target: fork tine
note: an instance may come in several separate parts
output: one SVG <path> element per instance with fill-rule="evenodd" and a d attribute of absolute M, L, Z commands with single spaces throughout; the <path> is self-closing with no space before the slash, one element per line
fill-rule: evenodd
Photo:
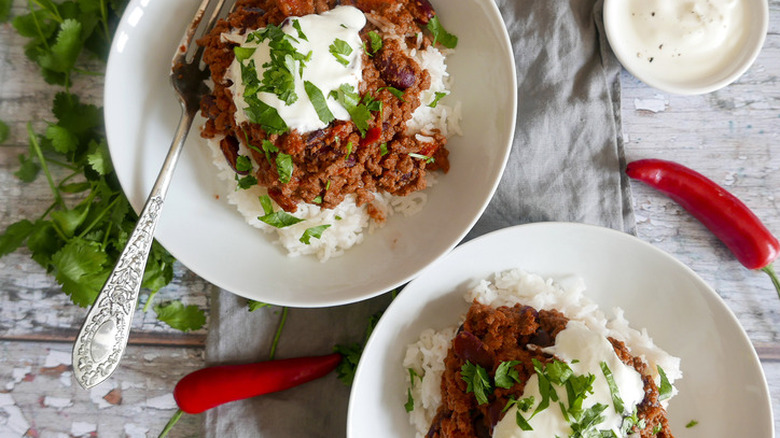
<path fill-rule="evenodd" d="M 195 37 L 198 33 L 198 38 L 212 29 L 220 15 L 226 0 L 202 0 L 182 38 L 182 39 L 174 55 L 173 64 L 185 62 L 189 62 L 195 59 L 199 59 L 202 54 L 202 48 L 193 49 L 193 41 L 197 39 Z M 207 22 L 203 26 L 203 19 L 211 4 L 216 1 L 216 5 L 213 9 Z"/>

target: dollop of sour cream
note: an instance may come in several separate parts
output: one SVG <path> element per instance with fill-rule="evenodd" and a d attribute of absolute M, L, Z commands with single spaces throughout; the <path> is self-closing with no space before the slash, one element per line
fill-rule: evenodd
<path fill-rule="evenodd" d="M 614 3 L 615 13 L 611 17 L 611 25 L 615 27 L 612 45 L 620 45 L 631 57 L 634 52 L 638 62 L 634 66 L 651 73 L 655 76 L 676 82 L 682 82 L 700 79 L 724 70 L 738 54 L 748 38 L 750 23 L 744 0 L 622 0 Z"/>
<path fill-rule="evenodd" d="M 258 91 L 257 96 L 261 101 L 275 109 L 290 129 L 295 129 L 302 133 L 324 128 L 328 125 L 321 120 L 305 88 L 305 82 L 309 82 L 317 87 L 325 98 L 328 108 L 337 120 L 349 120 L 350 116 L 346 109 L 329 95 L 334 90 L 345 84 L 357 89 L 362 77 L 362 41 L 358 33 L 366 25 L 366 18 L 360 10 L 351 6 L 339 6 L 324 13 L 287 18 L 280 27 L 293 47 L 305 60 L 290 60 L 296 100 L 288 104 L 272 92 Z M 247 85 L 242 75 L 242 67 L 254 63 L 257 79 L 261 81 L 271 59 L 272 50 L 268 40 L 260 41 L 250 37 L 253 33 L 248 31 L 245 35 L 223 34 L 221 38 L 238 44 L 242 48 L 255 50 L 250 56 L 244 60 L 234 59 L 225 76 L 234 83 L 230 88 L 237 110 L 234 117 L 239 125 L 249 120 L 245 111 L 249 106 L 244 97 Z"/>
<path fill-rule="evenodd" d="M 557 334 L 555 345 L 544 350 L 567 364 L 576 376 L 592 374 L 595 378 L 592 385 L 593 393 L 584 398 L 581 408 L 588 409 L 599 403 L 607 407 L 600 414 L 604 419 L 594 427 L 599 430 L 611 430 L 619 437 L 624 437 L 621 428 L 625 417 L 631 415 L 635 408 L 644 399 L 644 393 L 642 377 L 635 369 L 624 364 L 618 357 L 607 338 L 591 330 L 581 322 L 572 320 L 567 323 L 566 328 Z M 516 417 L 518 410 L 517 404 L 511 407 L 494 429 L 493 438 L 535 438 L 568 437 L 573 431 L 570 425 L 570 419 L 566 418 L 557 402 L 549 401 L 549 406 L 532 416 L 532 414 L 542 401 L 539 378 L 536 374 L 527 382 L 522 399 L 533 396 L 534 402 L 527 411 L 521 412 L 533 430 L 523 430 L 517 425 Z M 613 402 L 612 391 L 601 364 L 606 363 L 623 404 L 623 412 L 617 412 Z M 552 384 L 562 403 L 566 404 L 566 388 Z"/>

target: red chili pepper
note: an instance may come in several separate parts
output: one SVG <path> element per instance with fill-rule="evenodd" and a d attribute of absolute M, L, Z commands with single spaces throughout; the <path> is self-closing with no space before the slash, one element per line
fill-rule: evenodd
<path fill-rule="evenodd" d="M 324 376 L 336 368 L 343 358 L 340 354 L 334 353 L 329 355 L 275 360 L 249 364 L 216 366 L 197 370 L 187 375 L 178 382 L 173 393 L 176 402 L 181 410 L 187 413 L 196 414 L 225 403 L 287 389 Z"/>
<path fill-rule="evenodd" d="M 769 275 L 780 297 L 780 283 L 772 267 L 772 263 L 780 254 L 780 243 L 749 208 L 736 197 L 708 178 L 693 170 L 674 162 L 656 159 L 642 159 L 627 164 L 626 172 L 629 177 L 639 180 L 664 193 L 679 204 L 701 222 L 723 242 L 743 265 L 751 270 L 760 269 Z"/>

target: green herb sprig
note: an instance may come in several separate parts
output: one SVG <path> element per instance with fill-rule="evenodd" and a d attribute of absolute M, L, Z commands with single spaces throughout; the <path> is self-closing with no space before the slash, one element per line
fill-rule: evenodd
<path fill-rule="evenodd" d="M 19 155 L 19 169 L 13 174 L 23 182 L 31 183 L 43 175 L 51 191 L 53 201 L 42 214 L 10 224 L 0 236 L 0 258 L 25 246 L 32 259 L 53 276 L 73 303 L 83 307 L 91 304 L 111 271 L 138 218 L 120 187 L 108 153 L 101 108 L 81 101 L 72 91 L 74 80 L 80 76 L 102 75 L 103 71 L 92 71 L 82 65 L 89 58 L 106 61 L 114 28 L 126 4 L 126 0 L 77 0 L 58 3 L 48 0 L 28 1 L 28 12 L 13 18 L 12 24 L 18 34 L 28 39 L 25 49 L 26 56 L 39 67 L 42 77 L 47 83 L 63 87 L 55 96 L 52 106 L 53 119 L 46 121 L 42 132 L 36 132 L 31 123 L 27 124 L 29 152 Z M 144 311 L 149 310 L 155 293 L 172 281 L 174 258 L 155 241 L 145 270 L 142 285 L 148 292 Z M 194 330 L 203 326 L 206 318 L 202 310 L 173 302 L 163 306 L 154 306 L 162 315 L 159 319 L 177 329 Z M 9 19 L 10 2 L 0 0 L 0 22 Z M 0 125 L 0 137 L 8 137 L 7 124 Z"/>

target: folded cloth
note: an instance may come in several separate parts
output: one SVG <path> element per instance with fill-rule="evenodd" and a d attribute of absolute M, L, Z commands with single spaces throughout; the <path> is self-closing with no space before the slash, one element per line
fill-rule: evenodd
<path fill-rule="evenodd" d="M 512 42 L 518 73 L 518 117 L 513 149 L 505 173 L 495 196 L 467 239 L 507 226 L 536 221 L 569 221 L 590 223 L 632 232 L 634 227 L 627 181 L 622 171 L 625 162 L 621 138 L 619 65 L 608 48 L 601 23 L 601 0 L 570 0 L 566 2 L 537 0 L 497 0 Z M 349 390 L 333 374 L 290 390 L 225 405 L 206 413 L 204 430 L 207 437 L 339 437 L 345 435 Z M 219 290 L 213 297 L 206 356 L 208 364 L 242 363 L 266 359 L 281 313 L 279 308 L 264 308 L 249 314 L 244 299 Z M 326 309 L 291 309 L 276 354 L 278 358 L 329 353 L 334 345 L 361 342 L 370 315 L 385 308 L 391 299 L 385 296 L 352 305 Z"/>

